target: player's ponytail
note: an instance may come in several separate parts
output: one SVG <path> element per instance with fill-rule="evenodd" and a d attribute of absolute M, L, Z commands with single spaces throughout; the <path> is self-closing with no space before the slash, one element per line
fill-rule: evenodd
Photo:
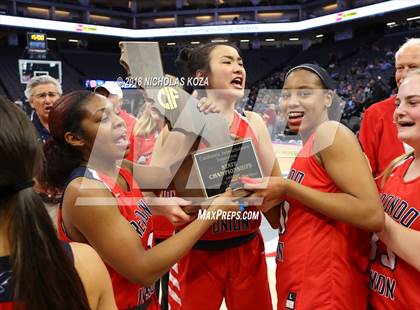
<path fill-rule="evenodd" d="M 53 309 L 67 309 L 72 310 L 89 309 L 87 297 L 82 283 L 70 258 L 57 238 L 55 229 L 42 201 L 33 188 L 33 178 L 38 172 L 42 163 L 42 152 L 36 138 L 35 129 L 24 113 L 13 104 L 4 99 L 0 99 L 0 121 L 3 130 L 0 131 L 0 223 L 6 227 L 6 236 L 10 249 L 10 263 L 12 274 L 12 296 L 16 309 L 32 309 L 36 310 Z"/>
<path fill-rule="evenodd" d="M 387 167 L 377 178 L 381 180 L 380 185 L 381 188 L 384 188 L 383 187 L 395 168 L 403 162 L 409 158 L 414 156 L 414 150 L 406 154 L 404 154 L 394 159 Z"/>

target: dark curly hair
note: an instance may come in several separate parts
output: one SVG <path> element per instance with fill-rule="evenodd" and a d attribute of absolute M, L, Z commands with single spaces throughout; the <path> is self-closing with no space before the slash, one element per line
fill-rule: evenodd
<path fill-rule="evenodd" d="M 86 112 L 85 107 L 89 100 L 96 96 L 93 92 L 87 91 L 74 91 L 59 98 L 55 103 L 49 114 L 49 128 L 52 138 L 48 140 L 44 146 L 45 159 L 43 172 L 40 179 L 41 183 L 47 188 L 57 190 L 62 190 L 66 181 L 72 170 L 79 166 L 83 160 L 81 152 L 70 145 L 66 142 L 64 136 L 66 132 L 71 132 L 83 136 L 83 130 L 81 127 L 81 122 L 85 116 Z"/>

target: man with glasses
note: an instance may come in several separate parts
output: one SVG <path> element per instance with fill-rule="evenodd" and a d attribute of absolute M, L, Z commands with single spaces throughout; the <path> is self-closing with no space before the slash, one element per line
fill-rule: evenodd
<path fill-rule="evenodd" d="M 31 119 L 38 133 L 39 140 L 45 143 L 50 136 L 48 125 L 48 120 L 49 112 L 55 102 L 62 94 L 62 89 L 60 83 L 55 79 L 47 75 L 41 76 L 33 77 L 27 85 L 25 91 L 25 95 L 31 106 L 34 110 L 31 115 Z"/>
<path fill-rule="evenodd" d="M 396 94 L 389 98 L 370 106 L 364 113 L 361 124 L 359 139 L 363 149 L 370 162 L 373 176 L 379 176 L 392 160 L 401 155 L 410 151 L 411 147 L 399 140 L 397 134 L 397 128 L 393 118 L 394 111 L 396 106 L 395 102 Z M 420 67 L 420 38 L 413 38 L 407 40 L 399 49 L 395 55 L 395 79 L 398 88 L 403 80 L 410 71 Z"/>
<path fill-rule="evenodd" d="M 32 111 L 31 120 L 37 131 L 38 135 L 38 140 L 44 144 L 50 137 L 48 122 L 49 113 L 54 103 L 62 94 L 62 88 L 59 82 L 54 78 L 47 75 L 42 76 L 33 77 L 27 85 L 24 93 L 34 111 Z M 53 192 L 49 192 L 44 189 L 36 182 L 35 188 L 38 193 L 44 202 L 49 213 L 54 223 L 56 223 L 57 207 L 60 197 L 60 193 Z"/>

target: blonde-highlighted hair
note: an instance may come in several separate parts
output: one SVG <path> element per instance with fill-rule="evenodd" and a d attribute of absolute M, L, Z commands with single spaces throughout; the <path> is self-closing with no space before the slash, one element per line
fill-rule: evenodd
<path fill-rule="evenodd" d="M 396 167 L 398 166 L 406 160 L 410 158 L 410 157 L 414 157 L 414 150 L 406 154 L 404 154 L 394 159 L 387 167 L 387 168 L 376 178 L 381 179 L 380 188 L 383 188 L 386 182 Z"/>
<path fill-rule="evenodd" d="M 153 131 L 155 131 L 159 129 L 158 127 L 159 125 L 156 121 L 152 116 L 152 103 L 148 102 L 147 102 L 143 111 L 142 115 L 140 116 L 133 129 L 134 134 L 137 136 L 141 136 L 145 137 L 150 135 Z"/>

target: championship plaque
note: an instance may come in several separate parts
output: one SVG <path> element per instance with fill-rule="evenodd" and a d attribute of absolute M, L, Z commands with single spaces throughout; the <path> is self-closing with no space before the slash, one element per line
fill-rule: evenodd
<path fill-rule="evenodd" d="M 196 168 L 200 182 L 202 186 L 203 193 L 207 199 L 213 198 L 222 193 L 230 186 L 233 190 L 235 196 L 246 196 L 248 193 L 243 189 L 243 185 L 240 180 L 242 177 L 259 178 L 263 177 L 258 159 L 253 143 L 251 139 L 239 140 L 229 145 L 202 150 L 193 154 L 195 168 Z"/>

